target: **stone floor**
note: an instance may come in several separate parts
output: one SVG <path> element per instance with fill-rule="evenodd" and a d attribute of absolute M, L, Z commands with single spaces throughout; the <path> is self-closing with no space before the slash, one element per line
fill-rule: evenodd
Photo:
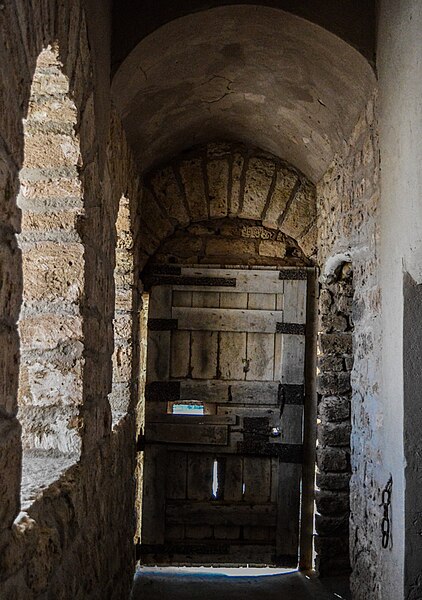
<path fill-rule="evenodd" d="M 351 600 L 347 580 L 340 578 L 327 578 L 321 581 L 314 576 L 296 572 L 284 572 L 262 569 L 263 570 L 229 569 L 221 570 L 217 569 L 153 568 L 142 567 L 137 570 L 131 600 L 255 600 L 259 599 L 272 600 Z"/>

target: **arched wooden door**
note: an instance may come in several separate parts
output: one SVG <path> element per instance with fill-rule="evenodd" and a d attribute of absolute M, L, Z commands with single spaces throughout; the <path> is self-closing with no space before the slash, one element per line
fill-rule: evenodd
<path fill-rule="evenodd" d="M 200 266 L 157 269 L 150 277 L 149 326 L 148 335 L 144 472 L 141 559 L 144 564 L 177 565 L 272 565 L 297 567 L 298 561 L 305 383 L 306 307 L 308 269 L 223 269 Z"/>

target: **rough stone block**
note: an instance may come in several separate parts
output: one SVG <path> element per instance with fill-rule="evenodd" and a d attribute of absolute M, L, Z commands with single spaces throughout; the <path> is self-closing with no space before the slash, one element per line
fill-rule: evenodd
<path fill-rule="evenodd" d="M 316 486 L 322 490 L 329 490 L 333 491 L 340 490 L 349 490 L 350 480 L 350 473 L 329 473 L 325 472 L 317 471 L 316 476 Z"/>
<path fill-rule="evenodd" d="M 322 353 L 328 353 L 344 354 L 348 355 L 352 354 L 352 333 L 340 333 L 326 334 L 324 333 L 319 335 L 319 342 Z"/>
<path fill-rule="evenodd" d="M 317 510 L 320 514 L 336 516 L 340 514 L 343 516 L 348 514 L 349 508 L 349 493 L 340 491 L 331 492 L 333 491 L 317 490 L 315 498 Z"/>
<path fill-rule="evenodd" d="M 350 446 L 350 441 L 351 425 L 347 422 L 341 422 L 339 423 L 323 423 L 318 426 L 318 441 L 323 446 Z"/>
<path fill-rule="evenodd" d="M 348 535 L 349 531 L 349 516 L 347 512 L 345 514 L 338 516 L 327 516 L 323 514 L 316 513 L 315 518 L 315 528 L 317 533 L 321 536 L 328 536 L 332 537 Z"/>
<path fill-rule="evenodd" d="M 321 471 L 334 472 L 342 472 L 348 469 L 349 462 L 348 453 L 345 449 L 326 447 L 319 447 L 317 450 L 317 463 L 318 467 Z"/>
<path fill-rule="evenodd" d="M 319 403 L 318 408 L 318 413 L 321 419 L 332 422 L 345 420 L 350 418 L 350 400 L 348 397 L 331 396 L 323 398 Z"/>

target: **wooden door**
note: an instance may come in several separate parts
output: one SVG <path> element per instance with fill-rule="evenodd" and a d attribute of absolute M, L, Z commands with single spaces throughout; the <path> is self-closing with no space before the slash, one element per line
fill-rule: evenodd
<path fill-rule="evenodd" d="M 304 376 L 307 269 L 224 269 L 201 267 L 167 267 L 151 275 L 148 327 L 143 515 L 142 520 L 141 559 L 144 564 L 179 565 L 276 565 L 296 567 L 298 562 L 304 397 Z"/>

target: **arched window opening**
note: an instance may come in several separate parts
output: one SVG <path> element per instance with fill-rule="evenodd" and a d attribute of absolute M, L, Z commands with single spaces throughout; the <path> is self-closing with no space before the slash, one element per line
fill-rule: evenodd
<path fill-rule="evenodd" d="M 82 402 L 83 346 L 81 303 L 84 287 L 84 249 L 77 228 L 78 220 L 83 213 L 82 187 L 78 174 L 80 155 L 79 143 L 75 130 L 77 119 L 77 110 L 69 94 L 69 81 L 62 71 L 57 48 L 49 46 L 39 55 L 33 80 L 27 116 L 24 122 L 25 149 L 18 204 L 22 212 L 22 225 L 18 241 L 22 253 L 23 275 L 23 297 L 18 326 L 20 338 L 20 368 L 18 398 L 23 450 L 22 509 L 29 505 L 41 488 L 48 486 L 69 466 L 79 459 L 81 447 L 79 408 Z"/>
<path fill-rule="evenodd" d="M 116 231 L 117 235 L 115 269 L 114 274 L 115 292 L 114 334 L 113 375 L 112 391 L 109 398 L 112 415 L 112 425 L 114 428 L 127 413 L 131 396 L 132 366 L 133 308 L 133 271 L 134 267 L 133 252 L 133 234 L 131 225 L 130 200 L 123 195 L 120 200 L 116 224 Z"/>

